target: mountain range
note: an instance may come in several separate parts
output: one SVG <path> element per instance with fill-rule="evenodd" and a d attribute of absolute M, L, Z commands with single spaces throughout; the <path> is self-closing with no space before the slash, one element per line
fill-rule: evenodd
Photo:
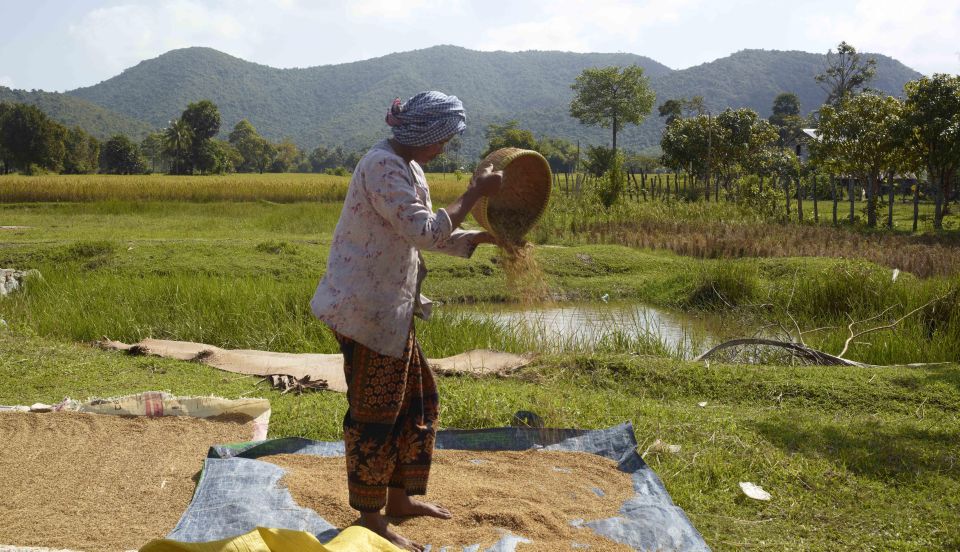
<path fill-rule="evenodd" d="M 180 114 L 188 103 L 208 98 L 218 105 L 222 116 L 222 135 L 226 135 L 236 122 L 247 117 L 266 138 L 276 141 L 289 136 L 302 148 L 342 145 L 349 150 L 364 148 L 389 132 L 382 118 L 393 97 L 406 98 L 422 90 L 435 89 L 456 95 L 463 100 L 469 117 L 463 148 L 465 155 L 477 155 L 486 143 L 483 134 L 488 124 L 514 120 L 539 136 L 556 136 L 587 144 L 610 143 L 610 130 L 584 126 L 568 115 L 573 92 L 570 86 L 581 71 L 587 67 L 640 65 L 657 95 L 655 106 L 671 98 L 702 96 L 713 114 L 727 107 L 749 107 L 767 117 L 776 94 L 793 91 L 799 97 L 804 115 L 820 106 L 827 94 L 813 79 L 826 68 L 826 55 L 795 51 L 745 50 L 714 61 L 677 71 L 647 57 L 623 53 L 577 53 L 550 51 L 484 52 L 444 45 L 351 63 L 304 68 L 280 69 L 249 62 L 210 48 L 196 47 L 174 50 L 138 64 L 99 84 L 62 93 L 0 89 L 0 101 L 18 101 L 36 104 L 55 119 L 71 126 L 78 125 L 102 139 L 117 132 L 139 139 L 152 129 L 161 129 Z M 905 83 L 922 75 L 896 60 L 880 54 L 864 54 L 876 60 L 876 75 L 870 87 L 897 96 Z M 640 126 L 628 126 L 617 139 L 628 150 L 656 149 L 663 123 L 654 111 Z"/>

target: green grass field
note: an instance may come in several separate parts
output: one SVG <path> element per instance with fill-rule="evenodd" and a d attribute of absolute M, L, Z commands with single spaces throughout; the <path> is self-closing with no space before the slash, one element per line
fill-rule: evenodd
<path fill-rule="evenodd" d="M 957 457 L 960 440 L 960 275 L 951 271 L 959 243 L 951 230 L 939 235 L 871 232 L 855 227 L 836 230 L 765 220 L 729 204 L 635 203 L 606 216 L 568 198 L 557 198 L 537 231 L 537 258 L 555 295 L 563 300 L 611 298 L 728 317 L 731 323 L 833 328 L 804 335 L 809 344 L 836 354 L 845 340 L 847 315 L 862 320 L 890 309 L 879 321 L 886 322 L 931 303 L 892 330 L 859 338 L 847 356 L 870 363 L 948 362 L 926 367 L 855 368 L 699 363 L 682 360 L 652 339 L 623 340 L 593 351 L 575 343 L 559 344 L 514 377 L 493 379 L 441 377 L 442 426 L 466 428 L 505 426 L 517 409 L 536 410 L 550 426 L 595 428 L 633 421 L 642 453 L 657 439 L 682 446 L 679 453 L 649 452 L 644 456 L 714 550 L 955 550 L 960 548 L 960 468 Z M 36 268 L 44 275 L 0 304 L 0 404 L 27 404 L 158 389 L 184 395 L 265 396 L 273 406 L 271 437 L 297 435 L 318 439 L 338 439 L 346 401 L 338 394 L 280 395 L 247 379 L 194 364 L 99 351 L 85 344 L 101 337 L 132 341 L 147 337 L 201 341 L 221 346 L 304 352 L 335 352 L 333 337 L 310 315 L 307 303 L 323 271 L 345 179 L 308 180 L 302 175 L 245 175 L 239 179 L 152 177 L 111 178 L 109 187 L 84 195 L 98 177 L 49 177 L 43 182 L 0 178 L 0 225 L 29 228 L 0 231 L 0 268 Z M 494 248 L 484 245 L 470 261 L 430 254 L 425 294 L 446 303 L 511 301 Z M 523 353 L 537 343 L 533 336 L 449 314 L 440 305 L 436 319 L 417 325 L 428 356 L 444 356 L 480 346 Z M 683 236 L 722 231 L 730 238 L 682 255 Z M 709 254 L 764 235 L 784 243 L 778 250 L 747 246 L 738 254 Z M 444 204 L 465 184 L 450 177 L 434 186 L 435 208 Z M 768 504 L 742 497 L 739 481 L 759 483 L 774 496 Z M 903 249 L 930 274 L 892 273 Z M 36 188 L 75 190 L 59 199 Z M 809 247 L 796 235 L 823 242 Z"/>

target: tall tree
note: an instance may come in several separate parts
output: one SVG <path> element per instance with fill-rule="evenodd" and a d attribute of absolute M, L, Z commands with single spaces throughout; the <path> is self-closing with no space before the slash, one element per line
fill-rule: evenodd
<path fill-rule="evenodd" d="M 838 107 L 824 106 L 820 113 L 819 139 L 813 150 L 816 163 L 831 172 L 851 174 L 865 183 L 868 201 L 867 209 L 868 225 L 875 228 L 877 221 L 877 202 L 881 177 L 898 171 L 903 159 L 902 142 L 899 138 L 903 106 L 897 98 L 872 94 L 862 94 L 845 99 Z"/>
<path fill-rule="evenodd" d="M 720 135 L 720 130 L 716 119 L 703 115 L 698 115 L 693 117 L 678 119 L 666 128 L 661 140 L 661 147 L 663 154 L 661 160 L 664 166 L 683 171 L 698 178 L 704 178 L 709 174 L 710 164 L 715 164 L 716 158 L 708 154 L 708 150 L 712 148 L 712 138 Z"/>
<path fill-rule="evenodd" d="M 152 132 L 143 139 L 140 144 L 141 151 L 148 162 L 152 172 L 157 172 L 169 170 L 170 157 L 166 154 L 164 143 L 164 136 L 163 132 Z"/>
<path fill-rule="evenodd" d="M 599 146 L 587 146 L 583 166 L 586 171 L 593 176 L 600 177 L 609 172 L 615 162 L 615 150 L 601 145 Z"/>
<path fill-rule="evenodd" d="M 14 104 L 6 109 L 0 129 L 0 142 L 4 151 L 5 163 L 14 166 L 22 173 L 32 173 L 36 167 L 58 172 L 62 166 L 64 151 L 63 139 L 66 133 L 66 129 L 48 118 L 40 109 L 32 105 L 22 104 Z"/>
<path fill-rule="evenodd" d="M 463 146 L 463 142 L 461 136 L 458 134 L 453 137 L 448 141 L 444 150 L 445 154 L 451 159 L 455 170 L 459 170 L 462 164 L 461 157 Z"/>
<path fill-rule="evenodd" d="M 172 159 L 172 174 L 190 174 L 192 171 L 190 156 L 192 149 L 193 136 L 190 126 L 180 118 L 170 122 L 170 126 L 164 131 L 164 152 Z"/>
<path fill-rule="evenodd" d="M 595 125 L 612 129 L 612 150 L 617 151 L 617 133 L 625 124 L 639 124 L 651 111 L 655 100 L 655 96 L 641 67 L 634 65 L 623 68 L 613 67 L 584 69 L 571 87 L 575 92 L 575 97 L 570 106 L 570 114 L 584 124 Z"/>
<path fill-rule="evenodd" d="M 103 172 L 111 174 L 142 174 L 146 172 L 146 162 L 142 155 L 139 146 L 124 135 L 115 135 L 102 145 L 100 160 L 100 167 Z"/>
<path fill-rule="evenodd" d="M 826 103 L 836 107 L 844 100 L 856 93 L 858 89 L 864 88 L 875 75 L 875 68 L 876 62 L 874 58 L 863 59 L 862 55 L 851 45 L 844 41 L 839 44 L 835 53 L 832 49 L 828 50 L 826 57 L 826 66 L 823 73 L 816 75 L 815 79 L 828 94 Z"/>
<path fill-rule="evenodd" d="M 289 172 L 297 167 L 302 156 L 302 152 L 290 138 L 286 138 L 275 146 L 275 154 L 269 171 L 278 173 L 285 172 Z"/>
<path fill-rule="evenodd" d="M 801 112 L 801 108 L 799 98 L 795 93 L 784 92 L 777 95 L 774 100 L 772 107 L 770 121 L 771 123 L 779 126 L 778 123 L 782 121 L 784 117 L 793 116 L 799 116 Z"/>
<path fill-rule="evenodd" d="M 240 153 L 243 159 L 237 170 L 244 172 L 258 171 L 262 173 L 272 163 L 275 151 L 269 142 L 259 134 L 255 127 L 246 119 L 242 119 L 234 127 L 229 136 L 229 141 Z"/>
<path fill-rule="evenodd" d="M 915 81 L 908 82 L 905 86 L 906 95 L 904 117 L 909 129 L 908 139 L 914 146 L 926 169 L 931 188 L 936 191 L 934 226 L 938 229 L 942 229 L 942 222 L 951 193 L 952 182 L 960 167 L 960 75 L 935 74 L 931 77 L 923 77 Z"/>
<path fill-rule="evenodd" d="M 13 167 L 13 162 L 10 153 L 5 149 L 2 135 L 2 131 L 5 117 L 11 112 L 13 108 L 12 104 L 4 102 L 0 102 L 0 174 L 8 174 Z"/>
<path fill-rule="evenodd" d="M 547 160 L 553 172 L 557 173 L 564 172 L 572 172 L 576 162 L 577 152 L 576 145 L 569 141 L 562 138 L 556 138 L 544 137 L 539 142 L 535 149 L 541 153 Z"/>
<path fill-rule="evenodd" d="M 513 147 L 517 148 L 535 150 L 538 144 L 536 139 L 532 131 L 519 128 L 519 122 L 514 119 L 502 125 L 492 124 L 488 125 L 485 134 L 488 144 L 486 149 L 481 156 L 485 157 L 492 152 L 505 147 Z"/>
<path fill-rule="evenodd" d="M 743 172 L 755 172 L 766 161 L 766 154 L 776 141 L 778 135 L 774 126 L 761 118 L 756 112 L 748 108 L 732 109 L 728 108 L 715 117 L 717 134 L 713 136 L 711 157 L 719 177 L 723 181 L 725 188 L 729 189 L 731 183 Z"/>
<path fill-rule="evenodd" d="M 669 99 L 658 107 L 658 115 L 663 118 L 665 118 L 665 125 L 671 124 L 674 120 L 683 116 L 684 101 L 681 99 Z"/>
<path fill-rule="evenodd" d="M 208 142 L 219 132 L 221 123 L 220 113 L 216 105 L 209 100 L 201 100 L 201 101 L 189 104 L 180 117 L 190 128 L 192 138 L 190 150 L 191 173 L 193 168 L 198 168 L 202 173 L 204 164 L 201 160 L 210 150 Z"/>
<path fill-rule="evenodd" d="M 779 135 L 778 144 L 781 148 L 795 144 L 802 134 L 803 119 L 800 115 L 801 111 L 800 101 L 796 94 L 785 92 L 775 96 L 772 108 L 772 113 L 768 120 L 777 130 Z"/>
<path fill-rule="evenodd" d="M 196 168 L 203 174 L 223 174 L 236 171 L 236 166 L 242 164 L 243 160 L 242 156 L 236 148 L 228 142 L 222 140 L 212 139 L 204 142 L 197 160 Z"/>
<path fill-rule="evenodd" d="M 67 130 L 64 136 L 64 155 L 62 172 L 68 174 L 86 174 L 96 172 L 99 162 L 100 142 L 78 127 Z"/>

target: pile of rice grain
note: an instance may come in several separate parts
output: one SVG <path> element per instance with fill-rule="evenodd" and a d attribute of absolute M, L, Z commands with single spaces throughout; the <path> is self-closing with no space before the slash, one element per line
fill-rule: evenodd
<path fill-rule="evenodd" d="M 164 537 L 175 525 L 191 500 L 196 482 L 210 445 L 250 440 L 252 428 L 247 417 L 220 417 L 216 420 L 175 416 L 152 418 L 63 412 L 59 413 L 1 413 L 0 421 L 0 544 L 63 549 L 120 551 L 136 549 L 152 539 Z"/>
<path fill-rule="evenodd" d="M 549 451 L 523 451 L 479 452 L 437 450 L 434 457 L 426 500 L 443 505 L 453 512 L 453 519 L 415 518 L 398 522 L 397 532 L 417 542 L 433 544 L 433 549 L 459 550 L 465 546 L 477 544 L 484 550 L 497 542 L 505 530 L 533 541 L 517 547 L 520 552 L 568 550 L 576 544 L 589 545 L 592 550 L 629 551 L 633 549 L 601 537 L 588 528 L 570 525 L 573 520 L 594 520 L 617 516 L 620 506 L 633 495 L 631 477 L 617 469 L 616 462 L 587 453 Z M 330 458 L 306 455 L 274 455 L 259 459 L 278 465 L 288 471 L 282 480 L 298 504 L 316 511 L 320 516 L 341 528 L 352 524 L 359 515 L 348 506 L 345 462 L 342 457 Z"/>

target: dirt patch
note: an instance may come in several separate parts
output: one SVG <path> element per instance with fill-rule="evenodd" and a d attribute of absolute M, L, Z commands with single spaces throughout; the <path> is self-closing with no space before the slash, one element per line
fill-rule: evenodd
<path fill-rule="evenodd" d="M 587 453 L 535 451 L 511 452 L 436 451 L 431 472 L 428 499 L 443 505 L 453 511 L 454 517 L 450 522 L 424 518 L 407 520 L 398 523 L 400 533 L 416 541 L 433 544 L 435 550 L 447 546 L 454 551 L 467 545 L 480 544 L 482 550 L 498 541 L 504 529 L 531 540 L 532 544 L 519 544 L 517 551 L 543 551 L 570 550 L 573 544 L 590 545 L 592 550 L 629 551 L 633 549 L 596 535 L 591 529 L 574 527 L 569 523 L 574 520 L 593 520 L 616 516 L 621 505 L 634 494 L 630 475 L 619 471 L 613 461 Z M 282 467 L 288 471 L 281 482 L 287 486 L 298 505 L 312 509 L 338 527 L 346 527 L 358 517 L 347 501 L 345 462 L 342 457 L 328 458 L 306 455 L 274 455 L 259 459 Z"/>
<path fill-rule="evenodd" d="M 186 417 L 127 417 L 64 412 L 60 413 L 0 413 L 0 513 L 0 544 L 88 550 L 128 550 L 138 548 L 151 539 L 164 537 L 174 526 L 189 503 L 210 445 L 248 440 L 251 433 L 249 418 L 222 417 L 220 421 Z"/>

